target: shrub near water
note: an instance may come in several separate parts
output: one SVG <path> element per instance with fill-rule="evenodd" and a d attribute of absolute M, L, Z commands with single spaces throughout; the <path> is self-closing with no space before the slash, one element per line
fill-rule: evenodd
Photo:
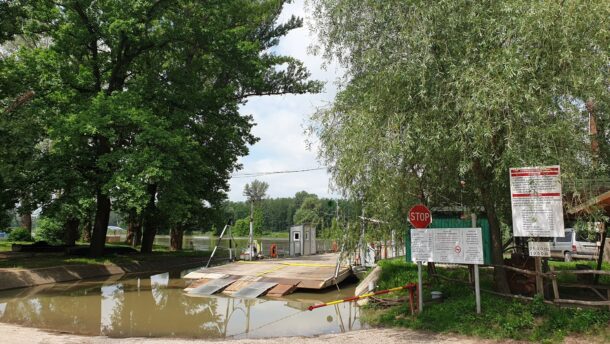
<path fill-rule="evenodd" d="M 63 243 L 64 229 L 61 222 L 55 219 L 51 218 L 41 218 L 38 223 L 38 227 L 35 234 L 36 240 L 41 241 L 45 241 L 50 244 L 58 245 Z"/>
<path fill-rule="evenodd" d="M 33 241 L 32 237 L 27 229 L 23 228 L 15 228 L 9 233 L 8 237 L 9 241 L 17 242 L 18 241 L 24 241 L 29 242 Z"/>
<path fill-rule="evenodd" d="M 465 285 L 440 280 L 431 284 L 434 290 L 441 290 L 445 298 L 443 303 L 426 305 L 423 314 L 411 317 L 408 303 L 384 309 L 373 305 L 364 311 L 364 319 L 374 325 L 398 326 L 440 332 L 448 332 L 497 339 L 512 339 L 554 342 L 560 340 L 566 335 L 572 333 L 583 333 L 592 334 L 606 331 L 610 317 L 610 312 L 606 310 L 590 309 L 561 308 L 543 303 L 542 298 L 537 298 L 531 303 L 517 301 L 482 293 L 481 298 L 482 314 L 477 315 L 475 311 L 475 299 L 472 290 Z M 378 289 L 385 289 L 417 281 L 417 267 L 400 260 L 380 262 L 383 270 Z M 442 275 L 463 280 L 467 274 L 467 269 L 445 269 L 437 267 L 437 271 Z M 492 280 L 482 272 L 482 287 L 487 289 Z M 424 296 L 429 295 L 430 288 L 424 288 Z M 425 272 L 423 281 L 427 280 Z"/>

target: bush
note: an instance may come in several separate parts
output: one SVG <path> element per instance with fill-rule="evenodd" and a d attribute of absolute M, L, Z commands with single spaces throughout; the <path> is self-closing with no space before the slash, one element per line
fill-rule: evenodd
<path fill-rule="evenodd" d="M 25 241 L 29 242 L 33 241 L 32 237 L 27 229 L 23 228 L 14 228 L 16 229 L 12 229 L 8 236 L 9 240 L 14 242 L 19 241 Z"/>
<path fill-rule="evenodd" d="M 38 222 L 38 227 L 35 236 L 37 241 L 45 241 L 50 244 L 55 245 L 62 244 L 64 240 L 64 230 L 63 226 L 61 222 L 55 219 L 51 218 L 40 218 Z"/>
<path fill-rule="evenodd" d="M 248 217 L 243 219 L 238 219 L 233 226 L 232 230 L 232 234 L 237 237 L 249 236 L 249 221 Z"/>

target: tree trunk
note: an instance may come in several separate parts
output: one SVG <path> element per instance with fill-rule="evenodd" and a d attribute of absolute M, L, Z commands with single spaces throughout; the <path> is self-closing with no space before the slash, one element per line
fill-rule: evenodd
<path fill-rule="evenodd" d="M 138 219 L 134 224 L 134 230 L 133 247 L 138 246 L 142 244 L 142 223 L 141 219 Z"/>
<path fill-rule="evenodd" d="M 480 193 L 484 208 L 488 218 L 490 229 L 492 248 L 491 256 L 493 265 L 504 265 L 502 243 L 502 235 L 499 220 L 496 211 L 490 184 L 493 178 L 489 172 L 485 170 L 477 158 L 473 163 L 473 170 L 476 180 L 477 187 Z M 510 293 L 508 282 L 505 269 L 501 267 L 494 267 L 494 279 L 496 288 L 499 292 L 506 293 Z"/>
<path fill-rule="evenodd" d="M 144 221 L 144 227 L 140 252 L 143 253 L 151 253 L 152 251 L 154 240 L 156 233 L 158 225 L 157 221 L 156 216 L 152 215 L 146 217 Z"/>
<path fill-rule="evenodd" d="M 129 246 L 134 246 L 134 238 L 135 234 L 134 231 L 134 223 L 131 221 L 129 221 L 127 229 L 126 240 L 126 244 L 131 245 Z"/>
<path fill-rule="evenodd" d="M 30 211 L 27 212 L 20 215 L 20 223 L 21 227 L 27 230 L 31 235 L 32 231 L 32 215 Z"/>
<path fill-rule="evenodd" d="M 126 243 L 134 247 L 140 245 L 142 237 L 141 225 L 141 221 L 140 217 L 136 214 L 135 210 L 131 210 L 129 216 L 129 221 L 127 233 Z"/>
<path fill-rule="evenodd" d="M 183 236 L 184 232 L 183 228 L 181 224 L 177 224 L 171 228 L 170 235 L 170 250 L 173 251 L 178 251 L 183 249 Z"/>
<path fill-rule="evenodd" d="M 149 201 L 145 213 L 143 224 L 144 228 L 140 253 L 148 253 L 152 252 L 153 244 L 155 236 L 157 231 L 158 223 L 158 218 L 156 206 L 155 201 L 157 190 L 157 184 L 148 184 Z"/>
<path fill-rule="evenodd" d="M 88 221 L 84 223 L 82 230 L 82 238 L 84 242 L 90 242 L 91 240 L 92 228 L 92 224 L 90 220 L 86 220 Z"/>
<path fill-rule="evenodd" d="M 67 246 L 73 246 L 77 243 L 76 242 L 80 236 L 79 230 L 80 220 L 76 218 L 71 218 L 66 221 L 66 222 L 64 226 L 65 231 L 64 232 L 64 241 Z"/>
<path fill-rule="evenodd" d="M 105 195 L 98 188 L 97 193 L 97 203 L 94 226 L 90 245 L 90 255 L 93 257 L 97 257 L 102 255 L 104 251 L 111 207 L 111 202 L 109 197 Z"/>
<path fill-rule="evenodd" d="M 129 227 L 127 227 L 127 243 L 133 247 L 138 246 L 142 244 L 142 224 L 140 220 L 141 219 L 133 219 L 135 220 L 129 222 Z"/>

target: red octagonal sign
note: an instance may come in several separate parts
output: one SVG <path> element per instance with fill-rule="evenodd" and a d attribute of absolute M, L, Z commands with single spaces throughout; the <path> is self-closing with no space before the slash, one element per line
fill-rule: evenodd
<path fill-rule="evenodd" d="M 413 206 L 410 210 L 408 214 L 409 218 L 409 222 L 413 225 L 414 228 L 425 228 L 432 222 L 432 218 L 430 210 L 424 205 L 420 204 Z"/>

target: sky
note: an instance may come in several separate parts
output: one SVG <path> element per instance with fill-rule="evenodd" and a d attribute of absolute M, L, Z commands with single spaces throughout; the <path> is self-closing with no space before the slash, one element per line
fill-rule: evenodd
<path fill-rule="evenodd" d="M 252 133 L 261 140 L 251 147 L 249 155 L 238 160 L 243 166 L 242 170 L 234 172 L 234 176 L 230 181 L 229 200 L 234 201 L 245 201 L 243 194 L 244 185 L 256 179 L 267 182 L 269 186 L 267 196 L 271 198 L 292 197 L 298 190 L 316 194 L 320 197 L 337 198 L 337 194 L 332 193 L 329 187 L 329 176 L 325 169 L 298 173 L 279 174 L 245 178 L 241 175 L 262 172 L 289 171 L 324 167 L 317 159 L 317 143 L 314 137 L 308 136 L 305 132 L 309 117 L 320 107 L 328 106 L 336 94 L 335 82 L 341 72 L 335 63 L 322 68 L 324 61 L 322 57 L 308 53 L 308 49 L 315 39 L 315 34 L 308 29 L 311 19 L 306 11 L 304 1 L 300 0 L 285 6 L 278 22 L 285 22 L 293 14 L 305 20 L 303 27 L 292 31 L 286 36 L 282 38 L 276 50 L 279 54 L 291 56 L 300 59 L 312 74 L 311 78 L 325 82 L 325 86 L 322 92 L 318 94 L 272 96 L 252 98 L 239 110 L 243 114 L 252 115 L 256 124 Z"/>

